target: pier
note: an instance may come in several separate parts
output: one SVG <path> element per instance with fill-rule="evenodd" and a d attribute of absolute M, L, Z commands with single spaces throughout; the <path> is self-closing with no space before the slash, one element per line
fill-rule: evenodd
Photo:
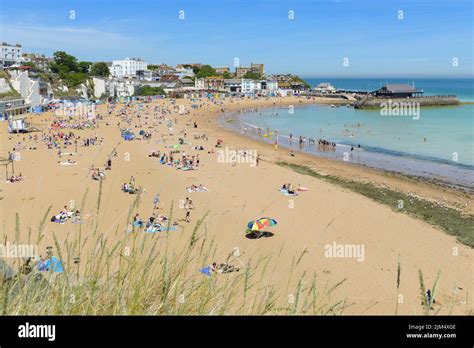
<path fill-rule="evenodd" d="M 459 99 L 453 95 L 441 95 L 437 96 L 423 96 L 417 97 L 395 98 L 388 97 L 368 96 L 359 99 L 354 105 L 355 109 L 378 108 L 382 107 L 382 104 L 389 102 L 394 103 L 417 103 L 421 106 L 429 107 L 442 106 L 459 105 L 460 103 Z"/>

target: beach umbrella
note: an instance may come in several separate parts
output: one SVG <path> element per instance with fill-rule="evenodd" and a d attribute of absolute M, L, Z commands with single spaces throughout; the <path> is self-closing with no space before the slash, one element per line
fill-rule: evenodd
<path fill-rule="evenodd" d="M 254 221 L 250 221 L 247 225 L 247 229 L 251 231 L 257 231 L 263 229 L 265 226 L 260 223 L 256 220 L 252 220 Z"/>
<path fill-rule="evenodd" d="M 264 229 L 265 227 L 269 227 L 277 225 L 277 221 L 271 218 L 261 218 L 256 220 L 250 221 L 247 225 L 248 230 L 252 231 L 256 231 Z"/>
<path fill-rule="evenodd" d="M 258 222 L 265 226 L 274 226 L 278 223 L 277 222 L 276 220 L 271 218 L 264 217 L 257 220 Z"/>

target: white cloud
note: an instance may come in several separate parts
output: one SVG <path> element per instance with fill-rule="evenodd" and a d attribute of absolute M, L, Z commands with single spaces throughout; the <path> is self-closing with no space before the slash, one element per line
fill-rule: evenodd
<path fill-rule="evenodd" d="M 79 59 L 102 60 L 108 60 L 121 58 L 128 56 L 148 54 L 152 54 L 153 50 L 146 41 L 139 38 L 131 37 L 118 33 L 104 31 L 91 28 L 57 27 L 31 26 L 21 25 L 13 26 L 5 25 L 2 29 L 2 41 L 21 43 L 25 52 L 49 53 L 58 50 L 63 50 L 78 56 Z"/>

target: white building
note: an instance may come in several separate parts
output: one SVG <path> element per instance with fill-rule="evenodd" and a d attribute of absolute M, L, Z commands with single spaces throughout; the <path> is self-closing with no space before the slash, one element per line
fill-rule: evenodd
<path fill-rule="evenodd" d="M 205 90 L 206 88 L 206 80 L 203 78 L 199 78 L 195 80 L 195 89 L 200 90 Z"/>
<path fill-rule="evenodd" d="M 267 80 L 266 83 L 266 90 L 273 92 L 276 92 L 274 91 L 278 90 L 278 82 L 275 80 Z"/>
<path fill-rule="evenodd" d="M 229 92 L 234 93 L 240 93 L 242 88 L 242 79 L 224 79 L 224 89 Z"/>
<path fill-rule="evenodd" d="M 1 42 L 0 59 L 0 64 L 4 67 L 8 67 L 15 64 L 21 63 L 22 52 L 22 48 L 21 44 L 11 45 L 5 42 Z"/>
<path fill-rule="evenodd" d="M 181 78 L 188 77 L 194 77 L 195 74 L 194 73 L 193 69 L 189 68 L 187 68 L 180 66 L 182 67 L 177 67 L 175 70 L 176 74 Z"/>
<path fill-rule="evenodd" d="M 12 86 L 21 96 L 25 101 L 27 103 L 34 107 L 41 105 L 45 97 L 48 97 L 47 92 L 45 89 L 45 84 L 40 81 L 39 79 L 30 77 L 27 70 L 10 69 L 10 82 Z"/>
<path fill-rule="evenodd" d="M 258 81 L 257 81 L 250 79 L 242 79 L 241 88 L 241 92 L 245 94 L 251 94 L 255 93 L 260 90 L 261 90 L 261 83 Z"/>
<path fill-rule="evenodd" d="M 126 58 L 123 60 L 119 60 L 113 61 L 112 65 L 109 69 L 111 74 L 111 76 L 119 78 L 128 77 L 134 77 L 137 75 L 137 71 L 143 70 L 147 70 L 148 63 L 140 59 L 130 58 Z"/>
<path fill-rule="evenodd" d="M 94 89 L 94 98 L 109 97 L 129 97 L 134 95 L 137 82 L 133 80 L 122 80 L 114 78 L 103 78 L 93 77 Z"/>
<path fill-rule="evenodd" d="M 336 92 L 336 88 L 334 87 L 329 83 L 320 83 L 313 89 L 317 92 L 325 94 L 334 93 Z"/>

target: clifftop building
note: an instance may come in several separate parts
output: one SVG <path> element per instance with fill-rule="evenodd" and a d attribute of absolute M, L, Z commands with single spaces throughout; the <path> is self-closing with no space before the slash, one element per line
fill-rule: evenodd
<path fill-rule="evenodd" d="M 246 67 L 238 66 L 240 67 L 236 67 L 235 73 L 235 77 L 237 78 L 241 78 L 244 77 L 247 72 L 251 72 L 251 68 L 250 67 Z"/>
<path fill-rule="evenodd" d="M 21 45 L 17 43 L 16 45 L 11 45 L 6 42 L 2 42 L 1 44 L 0 53 L 0 64 L 4 67 L 8 67 L 12 65 L 17 64 L 21 62 L 22 52 L 22 47 Z"/>
<path fill-rule="evenodd" d="M 251 63 L 251 72 L 258 75 L 258 76 L 263 77 L 264 75 L 264 64 L 261 64 Z"/>
<path fill-rule="evenodd" d="M 121 78 L 126 77 L 137 77 L 137 71 L 142 71 L 147 70 L 148 63 L 140 59 L 132 58 L 126 58 L 123 60 L 119 60 L 113 61 L 111 67 L 109 67 L 110 73 L 113 77 Z"/>

